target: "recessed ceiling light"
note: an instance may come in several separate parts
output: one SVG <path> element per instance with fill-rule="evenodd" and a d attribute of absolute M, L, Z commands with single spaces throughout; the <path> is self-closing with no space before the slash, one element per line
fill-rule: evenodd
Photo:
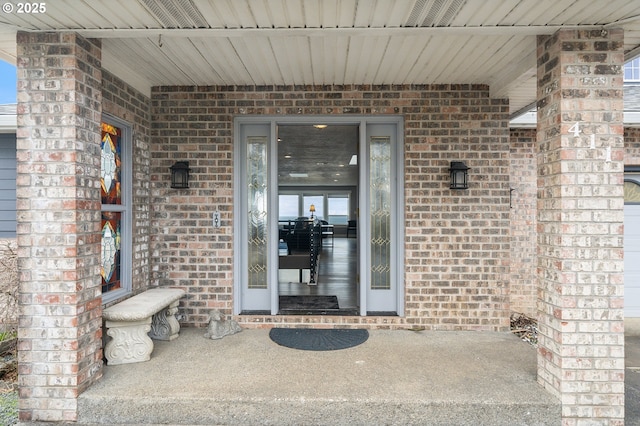
<path fill-rule="evenodd" d="M 325 124 L 317 124 L 313 126 L 318 129 L 323 129 L 327 127 L 327 125 Z"/>
<path fill-rule="evenodd" d="M 288 154 L 284 156 L 285 159 L 289 159 L 293 157 L 292 156 Z"/>
<path fill-rule="evenodd" d="M 339 173 L 334 174 L 337 176 L 338 176 L 342 175 Z"/>

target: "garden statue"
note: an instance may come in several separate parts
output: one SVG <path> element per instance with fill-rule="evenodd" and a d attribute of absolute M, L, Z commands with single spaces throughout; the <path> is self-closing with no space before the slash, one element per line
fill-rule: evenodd
<path fill-rule="evenodd" d="M 204 337 L 211 339 L 220 339 L 225 336 L 235 334 L 241 331 L 242 329 L 236 321 L 232 320 L 227 320 L 223 314 L 218 310 L 212 310 L 209 314 L 209 323 Z"/>

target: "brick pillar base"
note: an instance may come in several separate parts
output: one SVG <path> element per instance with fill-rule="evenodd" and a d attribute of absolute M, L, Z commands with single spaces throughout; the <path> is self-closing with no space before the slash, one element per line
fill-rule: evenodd
<path fill-rule="evenodd" d="M 623 32 L 619 30 L 580 31 L 562 30 L 552 36 L 540 36 L 538 43 L 538 225 L 539 330 L 538 381 L 562 400 L 563 425 L 576 425 L 585 419 L 600 424 L 623 424 L 624 418 L 623 244 L 623 113 L 622 70 L 624 61 L 623 48 Z"/>
<path fill-rule="evenodd" d="M 100 140 L 101 93 L 100 44 L 70 33 L 18 33 L 18 115 L 17 148 L 18 161 L 17 194 L 18 224 L 17 234 L 20 277 L 19 360 L 19 415 L 21 421 L 73 421 L 77 419 L 77 395 L 102 375 L 101 325 L 100 236 L 99 144 Z"/>

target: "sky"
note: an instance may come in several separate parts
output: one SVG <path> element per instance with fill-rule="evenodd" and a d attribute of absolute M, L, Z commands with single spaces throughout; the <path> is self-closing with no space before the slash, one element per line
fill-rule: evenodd
<path fill-rule="evenodd" d="M 16 103 L 16 94 L 17 90 L 16 88 L 17 82 L 16 71 L 16 67 L 0 59 L 0 104 L 9 104 Z"/>

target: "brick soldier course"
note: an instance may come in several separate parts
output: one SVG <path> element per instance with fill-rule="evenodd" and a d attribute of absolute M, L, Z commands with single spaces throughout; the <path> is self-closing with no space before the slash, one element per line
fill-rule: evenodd
<path fill-rule="evenodd" d="M 203 326 L 212 308 L 231 314 L 233 303 L 233 173 L 233 118 L 242 115 L 400 115 L 404 116 L 405 226 L 405 317 L 325 317 L 313 324 L 381 328 L 423 327 L 429 330 L 508 330 L 510 310 L 535 314 L 535 291 L 540 291 L 543 313 L 539 376 L 545 387 L 562 399 L 567 425 L 590 415 L 615 423 L 624 416 L 621 398 L 623 350 L 621 321 L 622 259 L 622 113 L 620 32 L 608 30 L 605 34 L 562 32 L 540 42 L 540 85 L 541 127 L 535 144 L 530 131 L 509 131 L 508 101 L 490 98 L 489 86 L 467 84 L 379 86 L 166 86 L 153 88 L 149 98 L 100 67 L 100 42 L 71 34 L 19 34 L 18 208 L 21 282 L 20 343 L 20 415 L 22 420 L 76 420 L 76 395 L 100 378 L 102 369 L 99 252 L 99 125 L 103 112 L 131 123 L 133 134 L 133 293 L 151 286 L 178 285 L 188 292 L 181 305 L 185 326 Z M 567 136 L 577 114 L 581 121 L 597 122 L 598 144 L 612 143 L 612 162 L 601 161 Z M 448 187 L 448 168 L 451 160 L 464 161 L 470 168 L 470 190 L 453 194 Z M 178 160 L 188 160 L 193 173 L 189 191 L 169 190 L 169 167 Z M 246 327 L 309 323 L 306 316 L 243 316 L 235 318 Z M 595 238 L 597 250 L 581 245 L 578 238 L 561 239 L 559 231 L 575 236 L 586 228 Z M 212 232 L 209 206 L 214 205 L 222 214 L 222 228 Z M 605 108 L 614 111 L 610 117 L 590 115 Z M 536 183 L 538 179 L 540 200 L 535 218 Z M 573 43 L 567 59 L 559 53 Z M 539 149 L 537 170 L 533 152 Z"/>

